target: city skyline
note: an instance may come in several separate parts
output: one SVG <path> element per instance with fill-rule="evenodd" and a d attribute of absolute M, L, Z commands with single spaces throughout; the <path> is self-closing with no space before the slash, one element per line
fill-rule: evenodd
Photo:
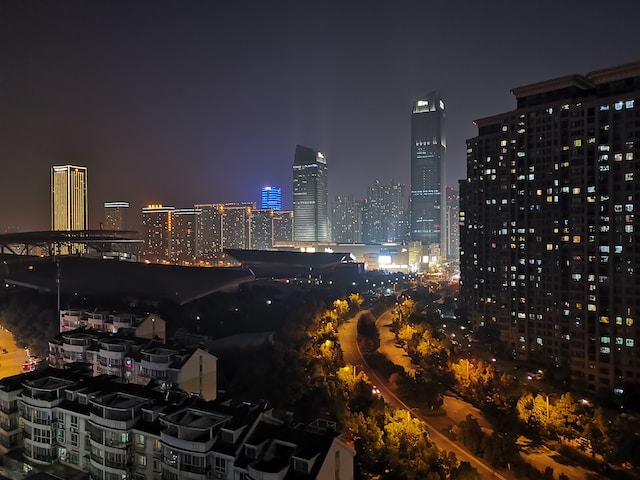
<path fill-rule="evenodd" d="M 291 209 L 290 160 L 295 144 L 314 145 L 332 160 L 329 194 L 365 198 L 367 185 L 392 178 L 409 185 L 411 104 L 427 91 L 439 90 L 447 102 L 448 154 L 446 184 L 453 186 L 465 175 L 465 140 L 474 136 L 473 119 L 512 107 L 510 89 L 529 82 L 634 62 L 640 57 L 639 34 L 621 24 L 614 35 L 581 35 L 582 31 L 604 31 L 640 9 L 633 1 L 623 1 L 603 11 L 595 1 L 475 4 L 404 2 L 400 4 L 324 2 L 318 5 L 245 3 L 230 5 L 142 1 L 131 4 L 72 2 L 52 4 L 30 1 L 0 5 L 0 54 L 6 61 L 0 94 L 0 153 L 5 169 L 0 180 L 0 229 L 48 230 L 47 170 L 54 164 L 81 164 L 91 170 L 89 228 L 98 228 L 103 202 L 116 198 L 130 202 L 133 224 L 138 224 L 142 206 L 157 203 L 181 205 L 256 200 L 262 184 L 282 185 L 282 208 Z M 580 49 L 565 39 L 580 35 Z M 426 28 L 424 18 L 437 19 Z"/>

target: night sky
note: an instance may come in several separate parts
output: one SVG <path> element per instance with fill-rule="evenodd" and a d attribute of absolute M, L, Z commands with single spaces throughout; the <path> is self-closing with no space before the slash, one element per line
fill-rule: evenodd
<path fill-rule="evenodd" d="M 454 185 L 465 176 L 465 140 L 476 135 L 473 120 L 516 108 L 511 88 L 560 76 L 591 71 L 640 60 L 640 1 L 563 0 L 505 1 L 406 0 L 372 1 L 128 1 L 0 0 L 0 229 L 45 230 L 50 228 L 50 166 L 73 163 L 89 167 L 90 228 L 98 228 L 104 201 L 130 201 L 135 226 L 141 207 L 153 202 L 187 208 L 195 203 L 259 201 L 260 187 L 270 184 L 282 187 L 284 208 L 292 208 L 292 160 L 296 143 L 323 151 L 328 161 L 330 197 L 349 194 L 362 198 L 373 180 L 409 182 L 410 156 L 410 113 L 413 100 L 436 89 L 446 98 L 447 184 Z"/>

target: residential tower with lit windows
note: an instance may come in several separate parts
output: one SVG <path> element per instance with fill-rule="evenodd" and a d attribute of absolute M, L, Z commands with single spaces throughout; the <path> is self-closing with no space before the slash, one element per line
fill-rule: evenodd
<path fill-rule="evenodd" d="M 128 220 L 128 215 L 129 203 L 117 201 L 118 202 L 104 202 L 104 219 L 103 228 L 106 230 L 119 230 L 117 231 L 127 230 Z"/>
<path fill-rule="evenodd" d="M 172 263 L 172 244 L 174 215 L 175 207 L 155 204 L 142 209 L 142 233 L 144 244 L 142 251 L 142 258 L 147 261 L 153 262 L 168 263 Z"/>
<path fill-rule="evenodd" d="M 575 387 L 618 394 L 621 401 L 631 385 L 640 385 L 640 355 L 638 322 L 640 318 L 640 232 L 635 210 L 640 194 L 640 63 L 540 82 L 511 90 L 517 101 L 516 110 L 477 120 L 478 136 L 467 141 L 467 179 L 460 182 L 461 206 L 461 298 L 465 299 L 474 328 L 495 328 L 517 357 L 567 369 Z"/>

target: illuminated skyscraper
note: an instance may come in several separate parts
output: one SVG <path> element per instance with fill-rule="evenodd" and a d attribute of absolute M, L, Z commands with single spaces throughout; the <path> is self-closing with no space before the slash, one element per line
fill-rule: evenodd
<path fill-rule="evenodd" d="M 279 187 L 267 186 L 262 188 L 261 195 L 261 208 L 266 209 L 281 210 L 281 190 Z"/>
<path fill-rule="evenodd" d="M 410 207 L 410 237 L 412 241 L 419 241 L 425 244 L 436 244 L 440 245 L 444 211 L 444 167 L 446 144 L 444 128 L 445 108 L 444 102 L 437 92 L 432 92 L 416 102 L 413 108 L 411 126 L 411 184 Z"/>
<path fill-rule="evenodd" d="M 129 203 L 127 202 L 104 202 L 104 219 L 103 228 L 106 230 L 127 230 L 127 222 Z"/>
<path fill-rule="evenodd" d="M 330 242 L 329 220 L 327 166 L 324 154 L 297 144 L 293 167 L 293 176 L 294 234 L 295 241 L 321 242 Z"/>
<path fill-rule="evenodd" d="M 467 141 L 467 179 L 460 182 L 460 239 L 461 293 L 474 328 L 496 331 L 517 357 L 548 364 L 571 375 L 574 387 L 622 395 L 640 385 L 640 215 L 640 129 L 640 62 L 581 75 L 571 75 L 512 89 L 518 108 L 475 121 L 479 135 Z"/>
<path fill-rule="evenodd" d="M 154 205 L 150 205 L 142 209 L 142 221 L 144 246 L 142 252 L 143 259 L 153 262 L 171 263 L 172 259 L 172 241 L 174 214 L 175 207 L 170 206 Z"/>
<path fill-rule="evenodd" d="M 86 230 L 88 225 L 87 177 L 87 167 L 64 165 L 62 166 L 53 166 L 51 172 L 51 230 Z"/>

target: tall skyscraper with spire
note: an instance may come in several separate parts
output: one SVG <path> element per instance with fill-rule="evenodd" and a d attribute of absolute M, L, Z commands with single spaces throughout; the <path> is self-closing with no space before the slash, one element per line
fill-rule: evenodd
<path fill-rule="evenodd" d="M 88 225 L 87 177 L 87 168 L 82 166 L 65 165 L 61 166 L 53 166 L 51 172 L 51 230 L 65 231 L 74 230 L 86 230 Z"/>
<path fill-rule="evenodd" d="M 412 241 L 419 241 L 425 244 L 437 244 L 444 248 L 441 237 L 443 223 L 445 197 L 444 180 L 444 167 L 446 144 L 444 127 L 445 111 L 445 104 L 438 92 L 432 92 L 415 102 L 412 112 L 411 129 L 411 183 L 410 206 L 410 237 Z M 446 255 L 442 250 L 440 255 Z"/>
<path fill-rule="evenodd" d="M 322 242 L 330 242 L 327 170 L 326 159 L 322 153 L 297 144 L 294 158 L 293 173 L 294 237 L 295 241 Z"/>

